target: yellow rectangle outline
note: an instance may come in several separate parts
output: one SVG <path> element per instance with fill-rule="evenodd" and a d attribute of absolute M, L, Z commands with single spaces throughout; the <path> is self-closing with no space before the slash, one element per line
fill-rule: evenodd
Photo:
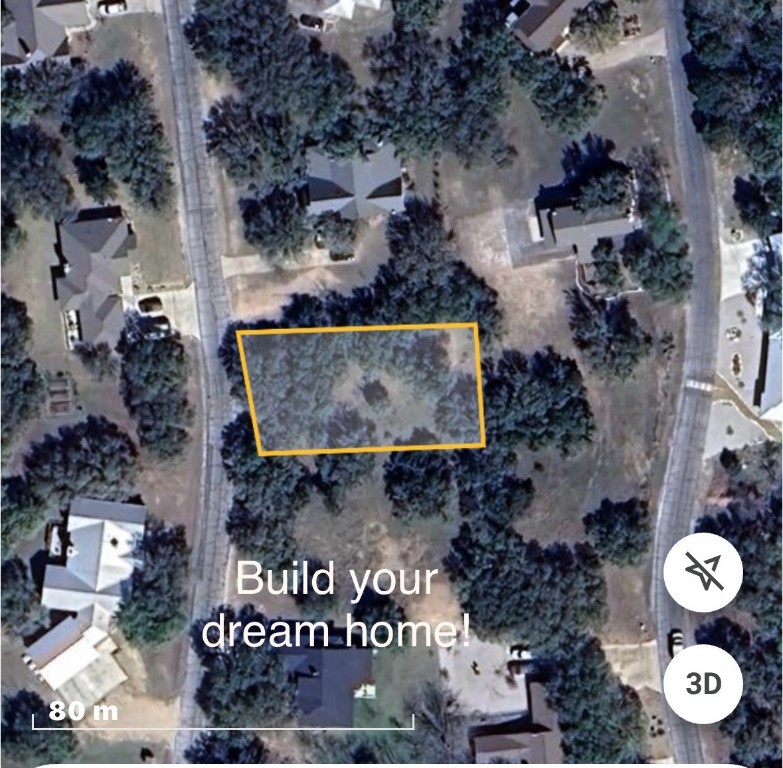
<path fill-rule="evenodd" d="M 415 324 L 305 328 L 268 329 L 237 329 L 236 335 L 242 372 L 248 400 L 251 420 L 259 457 L 320 455 L 325 454 L 369 453 L 436 450 L 475 449 L 486 447 L 486 436 L 484 412 L 479 334 L 478 323 L 474 322 L 460 323 L 446 323 Z M 381 446 L 372 446 L 356 448 L 298 449 L 271 451 L 263 450 L 242 338 L 243 336 L 355 332 L 419 330 L 448 330 L 451 329 L 473 329 L 474 350 L 476 365 L 478 413 L 479 417 L 480 441 L 471 443 L 447 443 L 428 445 Z"/>

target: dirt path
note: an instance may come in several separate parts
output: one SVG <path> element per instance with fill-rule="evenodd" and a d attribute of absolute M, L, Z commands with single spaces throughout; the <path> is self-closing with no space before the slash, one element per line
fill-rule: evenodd
<path fill-rule="evenodd" d="M 601 54 L 592 54 L 588 57 L 593 71 L 597 71 L 614 67 L 635 59 L 647 56 L 665 57 L 667 53 L 664 28 L 662 28 L 650 34 L 638 37 L 623 43 Z"/>

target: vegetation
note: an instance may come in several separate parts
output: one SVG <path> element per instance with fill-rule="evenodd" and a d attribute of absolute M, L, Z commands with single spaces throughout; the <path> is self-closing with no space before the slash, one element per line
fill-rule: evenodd
<path fill-rule="evenodd" d="M 245 237 L 248 242 L 259 247 L 272 262 L 296 258 L 302 251 L 309 239 L 306 214 L 294 193 L 281 187 L 274 187 L 269 193 L 259 197 L 241 198 L 240 203 Z"/>
<path fill-rule="evenodd" d="M 766 0 L 740 0 L 727 8 L 718 0 L 687 0 L 684 5 L 685 19 L 692 50 L 685 63 L 689 87 L 696 97 L 692 119 L 708 146 L 715 151 L 738 150 L 748 159 L 752 172 L 750 179 L 738 179 L 735 198 L 742 217 L 763 236 L 780 231 L 781 187 L 781 165 L 780 150 L 781 130 L 779 105 L 781 98 L 781 62 L 780 58 L 781 20 L 774 4 Z"/>
<path fill-rule="evenodd" d="M 311 226 L 317 241 L 320 241 L 332 256 L 339 256 L 346 257 L 353 255 L 358 229 L 357 221 L 346 219 L 336 212 L 326 212 L 311 218 Z"/>
<path fill-rule="evenodd" d="M 117 617 L 118 624 L 127 640 L 136 646 L 157 646 L 175 637 L 186 625 L 185 615 L 188 560 L 189 555 L 184 526 L 170 526 L 155 518 L 148 518 L 144 535 L 137 547 L 135 555 L 143 565 L 134 569 L 128 591 L 124 595 Z"/>
<path fill-rule="evenodd" d="M 223 435 L 222 458 L 227 475 L 233 486 L 233 501 L 226 524 L 227 533 L 240 551 L 264 563 L 267 568 L 282 568 L 289 564 L 296 554 L 293 532 L 296 513 L 308 502 L 311 486 L 307 470 L 295 457 L 259 457 L 255 449 L 255 441 L 249 414 L 243 413 L 224 427 Z"/>
<path fill-rule="evenodd" d="M 731 654 L 742 668 L 745 676 L 744 692 L 737 709 L 719 725 L 731 745 L 729 760 L 754 768 L 763 768 L 781 761 L 781 613 L 781 532 L 780 445 L 772 443 L 762 443 L 737 452 L 725 451 L 720 460 L 727 474 L 727 493 L 732 500 L 726 509 L 719 509 L 697 521 L 696 529 L 725 537 L 737 548 L 744 565 L 743 583 L 734 604 L 740 614 L 732 614 L 732 619 L 718 618 L 700 626 L 695 634 L 697 642 L 717 645 Z"/>
<path fill-rule="evenodd" d="M 605 52 L 607 48 L 613 47 L 619 43 L 621 38 L 621 17 L 614 0 L 594 0 L 582 8 L 577 8 L 571 20 L 569 29 L 572 41 L 578 46 L 592 53 Z"/>
<path fill-rule="evenodd" d="M 571 641 L 568 645 L 537 662 L 546 675 L 547 702 L 557 712 L 562 738 L 561 744 L 565 762 L 624 763 L 647 763 L 646 748 L 647 719 L 637 694 L 630 686 L 623 684 L 613 672 L 597 638 L 582 634 Z"/>
<path fill-rule="evenodd" d="M 588 538 L 595 551 L 604 559 L 618 566 L 634 566 L 640 564 L 649 551 L 653 536 L 652 522 L 647 502 L 636 497 L 614 502 L 604 498 L 596 510 L 584 516 L 583 521 Z"/>
<path fill-rule="evenodd" d="M 195 699 L 213 727 L 235 727 L 272 726 L 285 721 L 293 715 L 294 697 L 294 686 L 288 679 L 282 659 L 267 642 L 254 649 L 240 640 L 243 627 L 250 622 L 266 623 L 266 618 L 248 604 L 236 612 L 232 606 L 220 606 L 213 611 L 210 617 L 195 622 L 191 631 L 193 649 L 200 659 L 203 671 Z M 221 613 L 225 615 L 225 626 L 235 628 L 234 645 L 226 643 L 223 651 L 206 647 L 201 638 L 204 623 L 214 621 Z"/>
<path fill-rule="evenodd" d="M 59 729 L 70 727 L 70 720 L 49 721 L 49 707 L 37 693 L 23 689 L 12 695 L 4 695 L 2 707 L 2 753 L 7 760 L 26 766 L 72 762 L 78 749 L 78 743 L 73 732 Z M 31 719 L 34 714 L 37 723 L 44 723 L 59 730 L 40 731 L 31 729 Z"/>
<path fill-rule="evenodd" d="M 303 617 L 312 620 L 319 620 L 329 616 L 338 608 L 338 599 L 336 594 L 318 594 L 310 586 L 310 581 L 305 582 L 303 569 L 298 571 L 298 592 L 292 596 Z M 308 561 L 310 574 L 326 568 L 325 564 L 317 558 L 304 556 L 297 559 L 299 563 Z M 329 580 L 326 573 L 320 573 L 314 580 L 319 589 L 325 591 L 329 585 Z"/>
<path fill-rule="evenodd" d="M 560 357 L 552 348 L 547 348 L 528 357 L 515 350 L 505 350 L 497 360 L 485 361 L 483 375 L 488 439 L 513 447 L 522 444 L 534 451 L 553 446 L 564 454 L 574 453 L 583 443 L 590 441 L 594 428 L 594 422 L 579 369 L 573 359 Z"/>
<path fill-rule="evenodd" d="M 93 161 L 105 161 L 110 176 L 125 183 L 134 201 L 144 208 L 159 211 L 167 209 L 173 199 L 173 184 L 169 146 L 154 108 L 154 96 L 152 87 L 135 65 L 125 60 L 119 60 L 110 70 L 91 69 L 80 78 L 75 90 L 64 129 L 82 158 Z"/>
<path fill-rule="evenodd" d="M 5 67 L 2 72 L 2 85 L 3 119 L 14 125 L 28 124 L 36 119 L 49 118 L 59 122 L 65 117 L 74 85 L 80 74 L 79 67 L 50 57 L 23 67 Z"/>
<path fill-rule="evenodd" d="M 113 378 L 118 374 L 119 362 L 108 343 L 101 342 L 97 344 L 87 343 L 80 343 L 75 346 L 73 351 L 87 370 L 99 381 L 108 378 Z"/>
<path fill-rule="evenodd" d="M 0 521 L 2 528 L 2 549 L 6 551 L 17 543 L 33 534 L 44 521 L 47 509 L 44 500 L 37 496 L 21 476 L 2 477 L 2 515 Z"/>
<path fill-rule="evenodd" d="M 79 182 L 84 186 L 87 193 L 93 200 L 102 205 L 107 203 L 117 195 L 117 185 L 112 177 L 106 160 L 101 157 L 97 158 L 91 158 L 78 155 L 73 160 Z"/>
<path fill-rule="evenodd" d="M 4 261 L 12 253 L 19 248 L 26 239 L 26 233 L 19 225 L 17 216 L 6 200 L 4 196 L 2 198 L 2 222 L 0 228 L 0 258 Z"/>
<path fill-rule="evenodd" d="M 395 25 L 418 30 L 427 30 L 437 25 L 441 13 L 446 5 L 446 0 L 392 0 Z"/>
<path fill-rule="evenodd" d="M 451 494 L 451 471 L 447 455 L 442 451 L 405 451 L 391 453 L 384 464 L 384 487 L 386 495 L 392 503 L 392 514 L 405 520 L 420 517 L 445 516 Z M 410 439 L 409 444 L 415 444 L 416 437 L 415 432 Z"/>
<path fill-rule="evenodd" d="M 509 526 L 503 530 L 479 520 L 475 523 L 463 523 L 444 562 L 449 578 L 455 585 L 463 610 L 470 613 L 472 626 L 480 638 L 503 642 L 522 641 L 530 648 L 540 650 L 562 646 L 570 637 L 601 625 L 606 612 L 606 590 L 597 556 L 589 545 L 580 542 L 571 547 L 561 543 L 552 543 L 543 548 L 536 540 L 526 541 Z"/>
<path fill-rule="evenodd" d="M 187 399 L 188 361 L 184 346 L 179 339 L 172 335 L 156 338 L 144 331 L 140 324 L 131 321 L 124 330 L 117 348 L 121 356 L 120 392 L 129 414 L 136 420 L 140 445 L 148 450 L 158 459 L 171 459 L 182 454 L 189 440 L 189 429 L 193 420 L 193 410 Z"/>
<path fill-rule="evenodd" d="M 605 88 L 595 82 L 587 61 L 583 58 L 563 58 L 556 54 L 525 52 L 515 58 L 514 76 L 538 110 L 543 123 L 565 135 L 573 135 L 580 132 L 597 117 L 606 98 Z"/>
<path fill-rule="evenodd" d="M 34 216 L 58 220 L 66 216 L 73 199 L 73 191 L 68 181 L 60 170 L 60 146 L 58 141 L 45 134 L 37 124 L 16 125 L 2 124 L 0 148 L 2 167 L 2 194 L 7 208 L 16 215 L 21 214 L 27 208 Z"/>
<path fill-rule="evenodd" d="M 201 733 L 185 752 L 185 760 L 191 764 L 265 764 L 276 761 L 262 740 L 251 733 L 243 732 L 218 732 Z"/>
<path fill-rule="evenodd" d="M 621 291 L 626 283 L 622 272 L 620 252 L 615 247 L 613 240 L 609 238 L 600 238 L 590 254 L 595 273 L 595 278 L 598 283 L 610 291 Z"/>
<path fill-rule="evenodd" d="M 42 612 L 39 608 L 39 597 L 35 587 L 29 576 L 27 567 L 22 559 L 16 556 L 11 556 L 2 562 L 1 574 L 2 578 L 2 587 L 0 594 L 2 599 L 1 608 L 2 625 L 7 630 L 18 633 L 23 636 L 30 627 L 38 624 L 43 617 Z"/>
<path fill-rule="evenodd" d="M 2 330 L 1 374 L 2 378 L 2 440 L 6 443 L 12 442 L 19 434 L 24 425 L 38 414 L 44 398 L 44 386 L 43 379 L 30 355 L 32 347 L 32 322 L 27 314 L 26 304 L 10 297 L 2 293 L 2 309 L 0 313 Z"/>
<path fill-rule="evenodd" d="M 570 311 L 569 322 L 575 346 L 580 350 L 596 373 L 607 378 L 627 379 L 633 372 L 640 359 L 649 354 L 652 346 L 652 339 L 640 326 L 631 314 L 625 297 L 608 300 L 587 295 L 575 288 L 567 291 L 567 301 Z"/>

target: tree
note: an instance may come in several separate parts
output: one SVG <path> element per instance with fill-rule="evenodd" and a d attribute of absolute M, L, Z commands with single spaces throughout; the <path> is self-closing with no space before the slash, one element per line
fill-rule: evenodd
<path fill-rule="evenodd" d="M 440 442 L 471 442 L 471 437 L 477 436 L 479 419 L 478 408 L 477 382 L 475 376 L 466 374 L 460 374 L 454 378 L 446 393 L 438 400 L 435 410 L 435 424 L 441 437 L 448 437 Z"/>
<path fill-rule="evenodd" d="M 514 58 L 513 74 L 518 83 L 528 94 L 545 126 L 552 127 L 559 133 L 566 135 L 577 134 L 596 118 L 606 99 L 605 89 L 595 82 L 587 61 L 583 58 L 563 58 L 556 54 L 538 53 L 525 50 Z"/>
<path fill-rule="evenodd" d="M 212 611 L 211 617 L 194 622 L 191 633 L 194 651 L 200 657 L 203 673 L 195 697 L 197 703 L 214 727 L 237 727 L 272 726 L 288 720 L 293 715 L 294 687 L 287 674 L 282 658 L 268 643 L 255 647 L 247 646 L 241 639 L 243 628 L 250 622 L 267 623 L 266 618 L 248 604 L 236 612 L 232 606 L 221 606 Z M 225 650 L 221 651 L 206 648 L 202 641 L 202 632 L 205 622 L 216 620 L 222 612 L 225 616 L 225 626 L 234 632 L 233 646 L 225 637 Z"/>
<path fill-rule="evenodd" d="M 370 628 L 375 624 L 382 622 L 390 624 L 392 628 L 392 635 L 397 624 L 404 621 L 406 617 L 404 610 L 388 595 L 382 595 L 367 586 L 357 604 L 351 606 L 352 618 L 356 621 L 364 623 L 368 629 L 368 638 Z M 383 648 L 389 637 L 389 632 L 382 628 L 375 631 L 375 637 Z"/>
<path fill-rule="evenodd" d="M 636 691 L 621 682 L 613 672 L 597 639 L 586 634 L 571 640 L 568 645 L 556 650 L 544 660 L 537 663 L 548 677 L 545 683 L 548 704 L 557 712 L 559 728 L 562 734 L 561 746 L 566 761 L 588 761 L 596 763 L 642 763 L 647 761 L 646 750 L 647 719 Z"/>
<path fill-rule="evenodd" d="M 513 447 L 521 443 L 531 450 L 539 450 L 549 447 L 557 448 L 564 455 L 573 453 L 592 437 L 594 421 L 578 367 L 572 359 L 560 357 L 550 346 L 527 357 L 516 350 L 504 350 L 498 360 L 486 360 L 483 371 L 486 423 L 489 439 Z"/>
<path fill-rule="evenodd" d="M 505 642 L 523 642 L 531 649 L 540 650 L 565 646 L 576 634 L 600 627 L 606 613 L 606 590 L 598 557 L 589 545 L 580 542 L 572 546 L 557 542 L 542 547 L 536 540 L 526 541 L 509 527 L 501 530 L 480 520 L 474 523 L 463 523 L 444 561 L 447 574 L 454 584 L 463 610 L 470 613 L 472 627 L 481 639 Z"/>
<path fill-rule="evenodd" d="M 224 427 L 222 451 L 223 464 L 228 477 L 233 485 L 233 501 L 226 523 L 226 529 L 232 541 L 241 551 L 273 568 L 285 567 L 296 555 L 293 534 L 296 513 L 307 503 L 312 488 L 307 470 L 295 457 L 259 457 L 256 452 L 254 435 L 249 414 L 245 412 Z"/>
<path fill-rule="evenodd" d="M 780 176 L 774 175 L 769 178 L 762 179 L 752 173 L 747 180 L 740 177 L 735 178 L 735 185 L 733 199 L 742 221 L 756 231 L 760 237 L 767 237 L 781 231 L 782 223 L 780 209 L 777 203 L 781 197 L 781 181 Z"/>
<path fill-rule="evenodd" d="M 604 498 L 596 510 L 584 516 L 583 521 L 588 539 L 596 551 L 602 558 L 620 566 L 635 566 L 640 564 L 649 551 L 653 535 L 648 503 L 636 497 L 616 502 Z"/>
<path fill-rule="evenodd" d="M 22 635 L 33 625 L 38 624 L 43 617 L 39 604 L 39 597 L 35 587 L 29 576 L 25 563 L 17 556 L 12 556 L 2 562 L 2 589 L 0 593 L 2 600 L 2 624 L 7 629 Z"/>
<path fill-rule="evenodd" d="M 85 420 L 72 425 L 60 427 L 56 434 L 48 434 L 40 441 L 31 445 L 23 460 L 24 472 L 23 478 L 33 497 L 45 500 L 45 507 L 50 510 L 64 510 L 75 496 L 83 496 L 112 501 L 124 501 L 131 496 L 137 473 L 137 451 L 131 439 L 113 423 L 101 416 L 88 416 Z"/>
<path fill-rule="evenodd" d="M 59 220 L 66 216 L 73 199 L 73 191 L 68 181 L 61 173 L 59 167 L 60 147 L 58 141 L 48 136 L 35 123 L 16 126 L 3 124 L 1 133 L 2 193 L 8 208 L 18 214 L 27 207 L 37 217 Z"/>
<path fill-rule="evenodd" d="M 88 195 L 99 204 L 104 205 L 117 195 L 117 186 L 110 173 L 108 164 L 103 157 L 91 158 L 78 155 L 74 159 L 74 165 L 77 171 L 78 181 L 83 184 Z"/>
<path fill-rule="evenodd" d="M 132 320 L 123 331 L 117 349 L 121 356 L 120 393 L 131 416 L 136 420 L 139 443 L 158 459 L 170 459 L 182 455 L 190 438 L 189 431 L 193 421 L 193 410 L 187 398 L 188 368 L 187 354 L 181 341 L 173 335 L 157 338 L 145 332 L 143 326 Z"/>
<path fill-rule="evenodd" d="M 250 733 L 224 732 L 201 733 L 192 745 L 185 752 L 185 759 L 192 764 L 265 764 L 276 761 L 264 743 L 257 737 Z"/>
<path fill-rule="evenodd" d="M 433 27 L 438 23 L 439 17 L 446 4 L 446 0 L 392 0 L 395 24 L 403 27 L 420 30 L 427 30 Z"/>
<path fill-rule="evenodd" d="M 612 213 L 623 214 L 630 205 L 631 201 L 631 180 L 630 169 L 620 164 L 616 164 L 588 177 L 579 187 L 574 205 L 577 209 L 586 213 Z"/>
<path fill-rule="evenodd" d="M 2 198 L 2 224 L 0 227 L 0 236 L 2 239 L 0 243 L 0 257 L 4 261 L 12 253 L 19 248 L 26 239 L 26 232 L 19 226 L 17 215 L 7 202 L 4 196 Z"/>
<path fill-rule="evenodd" d="M 71 726 L 69 719 L 57 721 L 49 720 L 49 707 L 37 693 L 23 689 L 12 695 L 4 695 L 2 709 L 2 751 L 6 758 L 19 764 L 32 766 L 73 761 L 78 748 L 78 743 L 73 731 L 59 730 Z M 53 731 L 31 730 L 31 719 L 34 714 L 37 724 L 58 729 Z"/>
<path fill-rule="evenodd" d="M 18 542 L 30 536 L 41 526 L 44 521 L 47 511 L 45 501 L 35 494 L 29 484 L 20 476 L 2 477 L 2 505 L 3 513 L 0 517 L 0 524 L 2 528 L 2 547 L 5 551 L 12 547 Z"/>
<path fill-rule="evenodd" d="M 49 118 L 60 121 L 66 113 L 74 84 L 80 74 L 78 66 L 52 58 L 48 58 L 37 62 L 27 64 L 23 69 L 18 67 L 7 67 L 2 70 L 2 82 L 3 119 L 15 125 L 31 123 L 36 119 Z"/>
<path fill-rule="evenodd" d="M 310 581 L 305 582 L 303 569 L 297 571 L 298 579 L 297 583 L 298 587 L 297 591 L 293 596 L 294 602 L 300 610 L 303 618 L 321 620 L 337 609 L 337 597 L 334 593 L 326 594 L 318 594 L 311 587 Z M 297 559 L 299 563 L 307 561 L 309 565 L 309 571 L 312 574 L 327 567 L 320 559 L 305 556 Z M 320 590 L 325 591 L 329 585 L 329 579 L 325 573 L 320 573 L 314 580 Z"/>
<path fill-rule="evenodd" d="M 599 375 L 609 378 L 627 379 L 633 372 L 640 359 L 649 354 L 652 347 L 652 339 L 640 326 L 630 312 L 626 298 L 606 299 L 590 296 L 575 288 L 565 292 L 570 310 L 569 323 L 576 348 L 584 353 L 590 365 Z"/>
<path fill-rule="evenodd" d="M 346 257 L 353 255 L 358 228 L 357 222 L 344 218 L 338 213 L 330 211 L 318 215 L 312 219 L 311 227 L 314 234 L 328 250 L 331 256 Z"/>
<path fill-rule="evenodd" d="M 763 303 L 763 311 L 761 319 L 762 328 L 769 333 L 773 334 L 781 330 L 781 253 L 778 247 L 765 246 L 749 258 L 746 271 L 742 274 L 742 285 L 744 290 L 755 298 L 761 295 Z"/>
<path fill-rule="evenodd" d="M 78 152 L 84 159 L 105 162 L 112 177 L 126 183 L 133 200 L 142 207 L 155 211 L 162 211 L 168 208 L 173 198 L 173 184 L 170 148 L 164 134 L 163 127 L 155 111 L 153 87 L 134 64 L 121 59 L 109 70 L 90 69 L 80 79 L 73 97 L 64 130 L 71 139 Z M 116 140 L 121 133 L 123 140 Z"/>
<path fill-rule="evenodd" d="M 307 243 L 310 236 L 306 215 L 295 194 L 276 186 L 272 191 L 262 197 L 242 198 L 240 204 L 246 240 L 251 244 L 259 247 L 265 256 L 274 263 L 300 256 Z"/>
<path fill-rule="evenodd" d="M 597 282 L 611 291 L 619 291 L 623 289 L 625 282 L 621 267 L 620 252 L 616 249 L 612 238 L 600 238 L 592 250 L 591 255 L 591 260 Z"/>
<path fill-rule="evenodd" d="M 451 494 L 451 469 L 446 454 L 441 451 L 403 451 L 391 453 L 384 464 L 384 487 L 386 495 L 392 503 L 392 514 L 407 521 L 417 517 L 445 517 Z M 407 444 L 416 445 L 417 436 L 414 432 Z"/>
<path fill-rule="evenodd" d="M 44 384 L 35 362 L 29 357 L 32 347 L 32 322 L 27 313 L 27 305 L 2 293 L 2 309 L 0 314 L 2 330 L 1 374 L 2 378 L 2 440 L 10 443 L 18 436 L 23 426 L 39 413 L 44 397 Z"/>
<path fill-rule="evenodd" d="M 605 52 L 605 50 L 618 44 L 621 38 L 621 19 L 616 4 L 611 0 L 603 2 L 599 0 L 594 0 L 582 8 L 577 8 L 569 25 L 570 37 L 576 45 L 592 53 Z"/>
<path fill-rule="evenodd" d="M 87 370 L 99 381 L 108 378 L 113 378 L 118 374 L 119 362 L 108 343 L 102 342 L 95 344 L 82 342 L 74 346 L 74 352 Z"/>
<path fill-rule="evenodd" d="M 124 594 L 117 617 L 119 626 L 128 641 L 137 646 L 157 646 L 175 637 L 185 627 L 186 619 L 184 611 L 187 601 L 186 589 L 189 552 L 184 526 L 169 526 L 162 521 L 152 517 L 147 520 L 144 536 L 138 544 L 134 555 L 141 562 L 141 566 L 134 569 L 128 589 Z"/>

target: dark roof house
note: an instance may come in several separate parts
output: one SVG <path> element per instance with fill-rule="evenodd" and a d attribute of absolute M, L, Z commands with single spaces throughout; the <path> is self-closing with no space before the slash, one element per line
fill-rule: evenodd
<path fill-rule="evenodd" d="M 92 22 L 85 0 L 4 0 L 4 5 L 14 19 L 2 30 L 2 65 L 18 65 L 51 57 L 69 56 L 68 30 L 87 27 Z"/>
<path fill-rule="evenodd" d="M 103 342 L 115 347 L 124 324 L 124 314 L 120 290 L 120 277 L 131 270 L 127 253 L 136 247 L 136 235 L 119 205 L 101 208 L 81 210 L 75 217 L 56 225 L 57 237 L 55 249 L 59 262 L 52 270 L 55 296 L 65 316 L 69 346 L 78 341 L 95 344 Z"/>
<path fill-rule="evenodd" d="M 315 148 L 307 152 L 308 180 L 304 190 L 308 213 L 316 215 L 331 211 L 339 213 L 345 218 L 355 220 L 378 214 L 401 210 L 403 206 L 403 188 L 401 166 L 392 144 L 385 144 L 367 153 L 365 157 L 357 157 L 346 160 L 332 159 Z"/>
<path fill-rule="evenodd" d="M 506 24 L 525 45 L 535 51 L 541 51 L 558 48 L 566 39 L 570 23 L 575 11 L 587 5 L 590 0 L 506 0 L 507 11 Z"/>
<path fill-rule="evenodd" d="M 354 703 L 356 691 L 372 682 L 372 649 L 365 647 L 344 645 L 345 631 L 336 629 L 330 625 L 328 646 L 321 644 L 305 647 L 284 647 L 276 650 L 283 658 L 285 669 L 290 679 L 296 683 L 296 705 L 299 725 L 305 727 L 352 727 L 354 723 Z"/>

